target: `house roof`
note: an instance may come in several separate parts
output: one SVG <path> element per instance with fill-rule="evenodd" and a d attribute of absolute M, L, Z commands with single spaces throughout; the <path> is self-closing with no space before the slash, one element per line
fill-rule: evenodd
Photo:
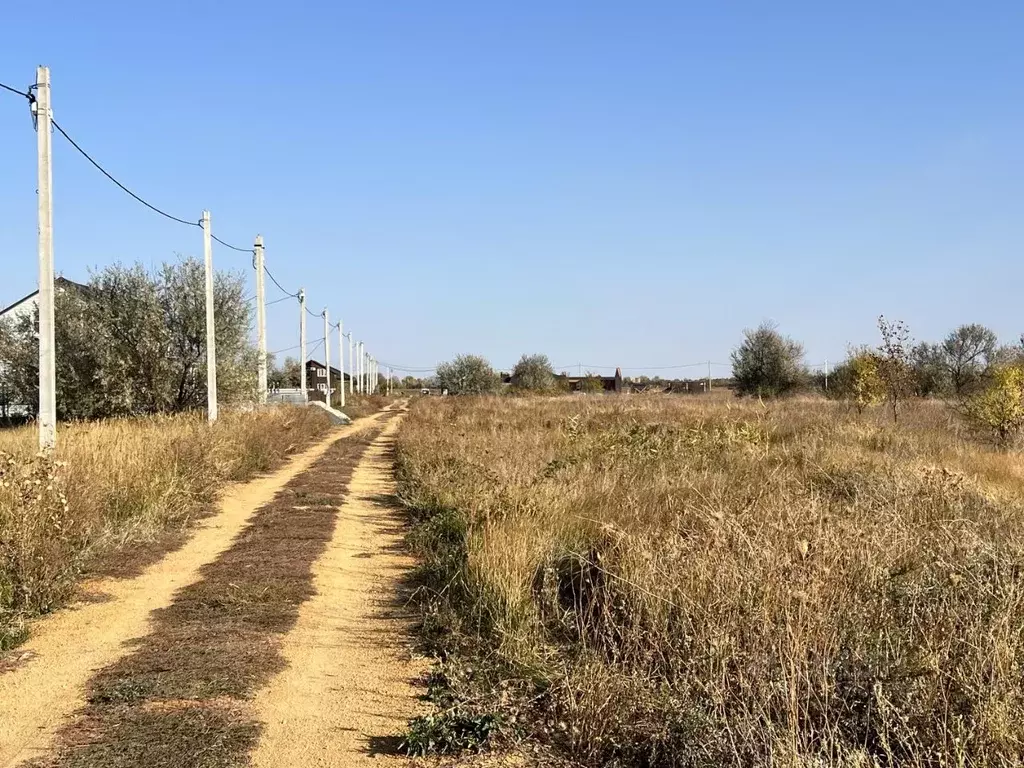
<path fill-rule="evenodd" d="M 0 310 L 0 317 L 29 300 L 38 295 L 39 291 L 38 289 L 5 307 Z M 80 290 L 88 291 L 88 286 L 75 282 L 61 276 L 57 276 L 54 280 L 55 285 L 59 285 L 65 288 L 73 287 Z"/>

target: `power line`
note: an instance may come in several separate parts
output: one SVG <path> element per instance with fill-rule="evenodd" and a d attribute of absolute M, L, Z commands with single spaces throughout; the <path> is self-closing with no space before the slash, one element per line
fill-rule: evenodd
<path fill-rule="evenodd" d="M 295 295 L 287 295 L 266 303 L 265 306 L 269 307 L 275 304 L 295 298 Z"/>
<path fill-rule="evenodd" d="M 30 93 L 21 91 L 17 89 L 7 85 L 3 83 L 0 83 L 0 88 L 23 97 L 31 100 L 32 98 Z"/>
<path fill-rule="evenodd" d="M 300 345 L 294 345 L 294 346 L 282 349 L 268 353 L 271 355 L 276 355 L 281 353 L 299 349 Z"/>
<path fill-rule="evenodd" d="M 232 245 L 222 240 L 216 236 L 211 233 L 211 239 L 224 246 L 230 249 L 238 252 L 247 253 L 253 253 L 254 249 L 252 247 L 248 248 L 240 248 Z"/>
<path fill-rule="evenodd" d="M 287 294 L 287 297 L 293 298 L 298 296 L 298 292 L 290 292 L 281 285 L 281 284 L 274 276 L 270 271 L 268 267 L 264 266 L 264 270 L 267 275 L 271 280 L 283 293 Z"/>
<path fill-rule="evenodd" d="M 53 127 L 64 136 L 73 147 L 107 178 L 131 197 L 151 210 L 166 218 L 181 224 L 202 228 L 197 221 L 189 221 L 172 215 L 148 202 L 133 192 L 109 173 L 79 145 L 72 138 L 55 120 L 51 120 Z"/>

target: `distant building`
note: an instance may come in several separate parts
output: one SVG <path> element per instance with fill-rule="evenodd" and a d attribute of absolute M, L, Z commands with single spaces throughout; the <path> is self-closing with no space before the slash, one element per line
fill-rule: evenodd
<path fill-rule="evenodd" d="M 621 372 L 621 368 L 617 368 L 614 376 L 571 376 L 567 374 L 562 374 L 556 375 L 556 382 L 562 383 L 567 386 L 570 391 L 584 391 L 584 383 L 589 379 L 595 379 L 599 380 L 603 391 L 621 394 L 625 391 Z"/>
<path fill-rule="evenodd" d="M 328 387 L 332 393 L 338 391 L 339 382 L 343 381 L 347 384 L 350 378 L 349 374 L 345 373 L 343 378 L 340 369 L 330 367 L 330 377 L 325 364 L 315 360 L 308 360 L 306 364 L 308 399 L 327 402 Z"/>

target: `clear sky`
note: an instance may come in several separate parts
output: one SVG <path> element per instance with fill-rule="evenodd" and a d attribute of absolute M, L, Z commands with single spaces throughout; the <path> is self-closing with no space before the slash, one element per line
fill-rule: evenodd
<path fill-rule="evenodd" d="M 878 313 L 907 320 L 916 339 L 934 339 L 961 322 L 982 322 L 1011 342 L 1024 330 L 1024 3 L 771 2 L 445 2 L 70 2 L 48 3 L 45 21 L 31 3 L 4 4 L 0 81 L 25 88 L 39 63 L 51 66 L 55 117 L 87 150 L 141 195 L 184 219 L 211 208 L 216 235 L 245 246 L 258 231 L 266 237 L 268 265 L 287 287 L 305 285 L 312 309 L 328 305 L 383 360 L 419 367 L 471 351 L 507 367 L 523 352 L 544 352 L 557 364 L 648 366 L 727 360 L 743 329 L 770 318 L 806 345 L 808 362 L 840 359 L 849 343 L 875 342 Z M 200 230 L 166 222 L 124 196 L 55 135 L 55 248 L 57 270 L 74 280 L 117 260 L 152 263 L 202 251 Z M 24 102 L 0 92 L 0 305 L 21 296 L 36 285 L 35 139 Z M 287 301 L 269 309 L 271 350 L 297 344 L 297 310 Z M 218 248 L 216 265 L 250 270 L 248 256 Z M 311 318 L 310 339 L 322 335 Z"/>

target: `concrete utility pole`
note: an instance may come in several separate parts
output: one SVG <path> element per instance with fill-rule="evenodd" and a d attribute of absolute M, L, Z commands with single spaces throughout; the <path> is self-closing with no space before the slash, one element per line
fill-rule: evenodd
<path fill-rule="evenodd" d="M 214 292 L 214 283 L 212 245 L 211 216 L 209 211 L 203 211 L 202 222 L 204 245 L 205 269 L 206 307 L 206 348 L 208 403 L 208 422 L 213 423 L 218 417 L 215 332 Z"/>
<path fill-rule="evenodd" d="M 354 394 L 355 390 L 356 366 L 354 352 L 354 338 L 351 331 L 347 334 L 349 341 L 349 368 L 350 372 L 349 387 L 349 393 Z"/>
<path fill-rule="evenodd" d="M 338 348 L 340 377 L 339 383 L 340 395 L 340 407 L 345 408 L 345 383 L 344 374 L 345 370 L 344 361 L 344 343 L 343 322 L 339 321 L 338 327 L 339 333 L 339 344 Z"/>
<path fill-rule="evenodd" d="M 387 390 L 389 397 L 392 393 L 392 370 L 390 365 L 387 370 L 388 371 L 387 376 L 388 388 Z"/>
<path fill-rule="evenodd" d="M 824 389 L 827 394 L 828 391 L 828 387 L 829 367 L 828 360 L 826 357 L 825 361 L 824 382 Z"/>
<path fill-rule="evenodd" d="M 708 361 L 708 380 L 707 389 L 709 393 L 712 388 L 712 382 L 711 365 L 712 365 L 711 361 Z"/>
<path fill-rule="evenodd" d="M 258 341 L 258 401 L 260 405 L 265 405 L 267 401 L 268 378 L 267 367 L 266 318 L 264 272 L 264 245 L 262 235 L 257 235 L 254 247 L 254 268 L 256 272 L 256 290 Z"/>
<path fill-rule="evenodd" d="M 308 402 L 306 363 L 306 318 L 305 295 L 304 289 L 300 288 L 298 293 L 299 303 L 300 325 L 300 384 L 303 400 Z"/>
<path fill-rule="evenodd" d="M 328 309 L 325 307 L 322 314 L 324 322 L 324 338 L 325 360 L 325 365 L 327 373 L 327 392 L 326 402 L 329 408 L 331 404 L 331 383 L 330 354 L 329 349 L 330 345 L 329 332 L 330 334 L 329 315 Z"/>
<path fill-rule="evenodd" d="M 37 70 L 34 110 L 37 136 L 38 205 L 39 331 L 39 445 L 41 450 L 52 449 L 56 443 L 56 401 L 54 303 L 54 260 L 52 234 L 52 116 L 49 67 L 39 66 Z"/>
<path fill-rule="evenodd" d="M 360 394 L 365 394 L 365 389 L 363 376 L 365 368 L 365 363 L 364 342 L 360 341 L 358 343 L 359 374 L 358 390 Z"/>

